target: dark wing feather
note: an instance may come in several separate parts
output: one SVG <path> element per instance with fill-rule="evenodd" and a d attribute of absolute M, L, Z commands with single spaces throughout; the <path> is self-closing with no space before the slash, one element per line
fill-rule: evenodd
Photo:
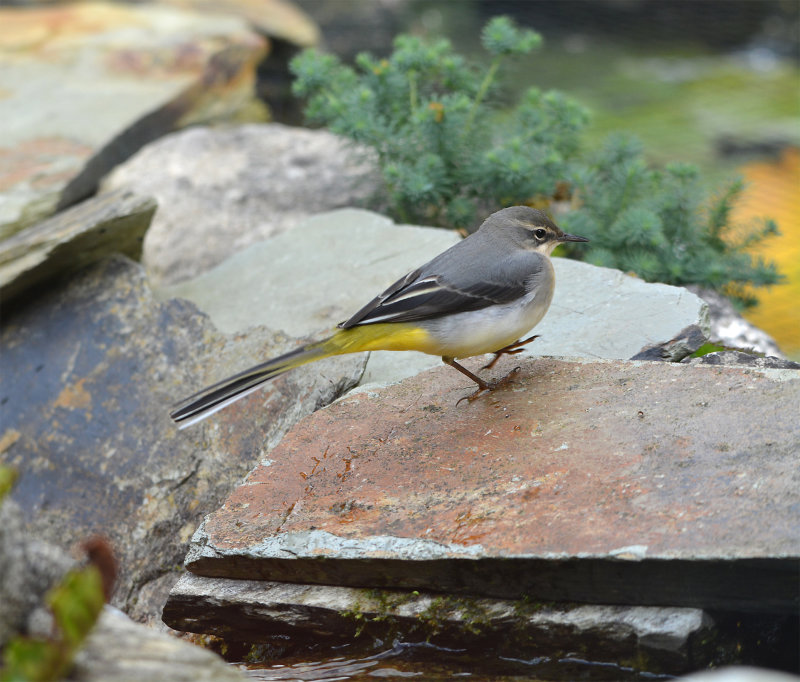
<path fill-rule="evenodd" d="M 376 297 L 364 306 L 347 320 L 339 324 L 338 327 L 345 329 L 355 326 L 376 309 L 390 296 L 406 287 L 419 277 L 422 269 L 418 269 L 409 273 L 404 277 L 397 281 Z"/>
<path fill-rule="evenodd" d="M 346 321 L 338 326 L 345 329 L 361 324 L 384 322 L 405 322 L 416 321 L 438 317 L 444 315 L 477 310 L 493 305 L 507 303 L 524 295 L 525 289 L 524 280 L 501 284 L 484 281 L 471 283 L 467 286 L 458 286 L 447 282 L 440 276 L 431 276 L 418 279 L 420 271 L 415 271 L 394 284 Z"/>

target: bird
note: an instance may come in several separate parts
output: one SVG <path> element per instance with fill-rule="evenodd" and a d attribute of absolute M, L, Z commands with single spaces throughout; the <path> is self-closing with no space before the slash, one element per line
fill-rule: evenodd
<path fill-rule="evenodd" d="M 526 206 L 512 206 L 490 214 L 475 232 L 395 282 L 338 326 L 331 335 L 264 362 L 210 386 L 178 403 L 170 412 L 171 419 L 183 428 L 202 420 L 259 388 L 268 381 L 296 367 L 331 356 L 374 350 L 404 351 L 409 350 L 440 356 L 443 362 L 461 372 L 477 385 L 475 392 L 466 397 L 470 402 L 486 391 L 492 391 L 508 380 L 515 370 L 499 380 L 487 381 L 458 363 L 458 359 L 493 353 L 494 359 L 481 369 L 490 369 L 502 355 L 517 353 L 537 336 L 522 338 L 538 324 L 548 310 L 554 293 L 555 275 L 550 256 L 554 248 L 563 242 L 589 242 L 587 238 L 563 232 L 543 211 Z"/>

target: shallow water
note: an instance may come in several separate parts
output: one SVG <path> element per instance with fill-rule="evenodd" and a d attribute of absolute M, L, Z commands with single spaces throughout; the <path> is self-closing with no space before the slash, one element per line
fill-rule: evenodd
<path fill-rule="evenodd" d="M 522 680 L 557 680 L 618 681 L 622 682 L 645 680 L 649 682 L 673 679 L 672 676 L 642 672 L 616 664 L 587 661 L 570 655 L 559 658 L 541 657 L 522 659 L 499 656 L 489 651 L 469 651 L 462 649 L 449 649 L 428 644 L 396 643 L 393 647 L 381 648 L 375 653 L 365 655 L 361 652 L 348 654 L 349 645 L 340 649 L 341 655 L 317 660 L 298 659 L 284 660 L 281 664 L 257 665 L 250 664 L 243 667 L 251 679 L 262 681 L 297 680 L 309 681 L 358 680 L 373 680 L 377 678 L 415 678 L 427 680 L 446 680 L 462 678 L 478 682 Z"/>

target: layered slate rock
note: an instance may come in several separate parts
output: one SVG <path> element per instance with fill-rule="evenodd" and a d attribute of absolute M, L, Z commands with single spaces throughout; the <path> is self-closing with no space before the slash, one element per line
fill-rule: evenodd
<path fill-rule="evenodd" d="M 339 396 L 359 379 L 364 360 L 353 356 L 318 363 L 313 369 L 300 369 L 221 413 L 220 418 L 188 431 L 178 431 L 168 417 L 169 406 L 186 395 L 268 357 L 296 346 L 289 338 L 258 327 L 230 338 L 223 335 L 188 301 L 155 302 L 140 266 L 120 256 L 92 267 L 4 319 L 0 339 L 3 370 L 0 374 L 0 461 L 17 469 L 21 475 L 11 497 L 25 513 L 27 531 L 64 547 L 97 532 L 109 536 L 120 560 L 121 574 L 114 601 L 141 619 L 157 617 L 187 549 L 188 540 L 205 514 L 213 509 L 298 419 Z"/>
<path fill-rule="evenodd" d="M 0 242 L 0 299 L 7 303 L 29 289 L 59 277 L 68 275 L 117 252 L 136 260 L 140 257 L 144 235 L 156 210 L 156 204 L 152 198 L 138 196 L 128 191 L 122 190 L 99 197 L 89 199 L 38 224 L 25 229 Z"/>
<path fill-rule="evenodd" d="M 324 130 L 309 130 L 277 124 L 252 125 L 223 128 L 197 127 L 171 134 L 153 143 L 115 170 L 103 183 L 103 191 L 123 188 L 156 197 L 161 207 L 145 240 L 143 261 L 155 285 L 172 285 L 200 274 L 253 243 L 295 228 L 316 213 L 363 203 L 380 188 L 380 175 L 375 165 L 343 139 Z M 289 257 L 299 260 L 331 248 L 334 244 L 316 243 L 309 252 L 276 254 L 277 259 Z M 339 235 L 342 240 L 353 243 L 351 235 Z M 265 264 L 257 269 L 262 275 L 268 272 Z M 284 282 L 281 289 L 291 289 L 290 282 Z"/>
<path fill-rule="evenodd" d="M 222 329 L 231 333 L 258 322 L 297 335 L 326 332 L 399 278 L 457 242 L 461 236 L 446 230 L 393 224 L 389 219 L 366 210 L 344 209 L 314 216 L 291 231 L 251 246 L 199 277 L 162 289 L 160 296 L 182 296 L 196 303 Z M 627 359 L 646 346 L 656 345 L 659 349 L 687 329 L 692 330 L 695 347 L 703 342 L 707 321 L 705 303 L 683 288 L 645 282 L 615 270 L 555 257 L 556 289 L 551 309 L 534 331 L 541 336 L 527 347 L 524 354 Z M 371 355 L 363 383 L 395 381 L 441 363 L 438 358 L 418 353 L 378 352 Z M 674 354 L 677 361 L 693 348 L 683 343 L 684 352 Z"/>
<path fill-rule="evenodd" d="M 194 535 L 185 566 L 200 576 L 361 586 L 417 588 L 500 597 L 615 604 L 664 605 L 791 613 L 798 608 L 796 577 L 800 566 L 799 485 L 796 458 L 799 435 L 800 376 L 794 371 L 637 362 L 579 362 L 524 359 L 512 385 L 473 402 L 458 402 L 474 388 L 450 367 L 433 370 L 386 389 L 348 397 L 302 421 Z M 498 375 L 514 367 L 508 358 L 493 370 Z"/>
<path fill-rule="evenodd" d="M 39 7 L 0 7 L 0 120 L 4 121 L 0 148 L 0 237 L 5 237 L 90 195 L 103 175 L 148 142 L 184 124 L 227 120 L 253 101 L 256 66 L 266 52 L 266 42 L 235 17 L 197 14 L 163 6 L 91 2 Z"/>
<path fill-rule="evenodd" d="M 714 640 L 712 619 L 699 609 L 668 607 L 634 607 L 550 604 L 391 590 L 360 589 L 337 586 L 299 584 L 200 577 L 186 573 L 174 587 L 163 615 L 166 624 L 180 630 L 213 634 L 226 640 L 269 644 L 277 648 L 332 647 L 377 638 L 389 642 L 399 636 L 404 642 L 424 641 L 451 648 L 490 652 L 494 655 L 527 659 L 580 649 L 584 659 L 611 663 L 623 660 L 646 660 L 650 669 L 684 672 L 701 665 L 704 640 Z"/>

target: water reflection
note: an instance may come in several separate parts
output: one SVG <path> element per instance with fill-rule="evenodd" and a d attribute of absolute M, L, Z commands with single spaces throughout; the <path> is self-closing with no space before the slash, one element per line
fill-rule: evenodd
<path fill-rule="evenodd" d="M 287 661 L 283 664 L 251 665 L 246 667 L 247 677 L 264 682 L 295 680 L 329 682 L 337 680 L 373 680 L 377 678 L 419 678 L 436 681 L 463 677 L 475 682 L 500 682 L 524 679 L 530 681 L 543 680 L 638 681 L 656 682 L 673 679 L 672 676 L 641 672 L 618 664 L 588 661 L 568 654 L 560 658 L 540 657 L 525 659 L 498 656 L 491 652 L 444 648 L 425 643 L 395 643 L 394 647 L 366 656 L 337 656 L 318 661 Z"/>

